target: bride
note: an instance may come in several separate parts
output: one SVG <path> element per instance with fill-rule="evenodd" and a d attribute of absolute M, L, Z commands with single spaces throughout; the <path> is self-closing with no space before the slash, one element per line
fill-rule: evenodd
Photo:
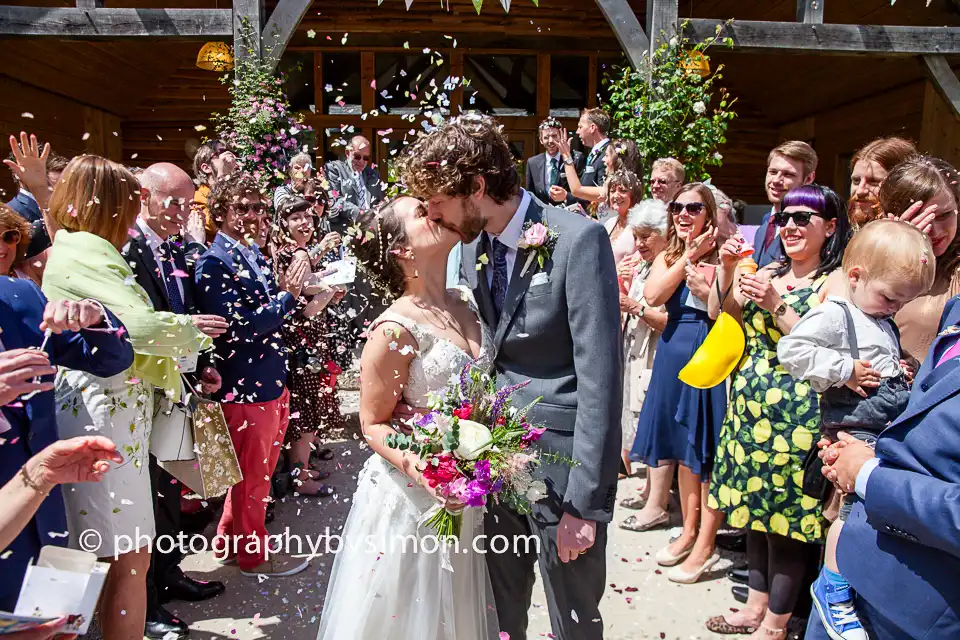
<path fill-rule="evenodd" d="M 483 524 L 482 509 L 464 509 L 462 533 L 457 546 L 447 553 L 420 520 L 437 501 L 453 509 L 461 506 L 444 498 L 424 480 L 415 454 L 386 447 L 384 439 L 398 427 L 391 418 L 399 401 L 415 407 L 426 407 L 428 392 L 441 390 L 471 360 L 488 369 L 492 364 L 492 340 L 467 289 L 445 289 L 446 258 L 460 238 L 458 234 L 428 219 L 425 205 L 412 197 L 401 197 L 386 204 L 377 212 L 363 212 L 358 219 L 360 234 L 351 248 L 374 285 L 396 299 L 392 306 L 369 326 L 360 364 L 360 421 L 363 433 L 374 453 L 364 464 L 331 572 L 317 640 L 380 640 L 385 637 L 402 640 L 496 640 L 498 626 L 484 556 L 476 551 Z"/>

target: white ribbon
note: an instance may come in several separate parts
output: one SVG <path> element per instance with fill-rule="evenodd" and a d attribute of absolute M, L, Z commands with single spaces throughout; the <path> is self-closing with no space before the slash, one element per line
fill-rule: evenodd
<path fill-rule="evenodd" d="M 534 248 L 528 256 L 520 275 L 520 277 L 523 277 L 531 265 L 533 261 L 537 256 L 537 250 Z"/>

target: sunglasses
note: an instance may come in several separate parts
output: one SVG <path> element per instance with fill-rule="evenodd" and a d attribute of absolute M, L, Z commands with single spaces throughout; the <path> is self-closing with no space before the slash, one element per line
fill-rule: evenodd
<path fill-rule="evenodd" d="M 14 229 L 10 229 L 5 231 L 0 234 L 0 239 L 4 244 L 11 245 L 18 245 L 22 238 L 20 231 Z"/>
<path fill-rule="evenodd" d="M 675 201 L 668 204 L 667 207 L 669 213 L 673 215 L 678 215 L 685 210 L 693 216 L 697 216 L 701 214 L 705 208 L 705 204 L 701 202 L 680 203 Z"/>
<path fill-rule="evenodd" d="M 782 212 L 778 212 L 773 215 L 774 224 L 779 227 L 786 227 L 791 217 L 797 227 L 806 227 L 810 222 L 813 216 L 823 217 L 818 212 L 812 211 L 798 211 L 788 213 Z"/>
<path fill-rule="evenodd" d="M 664 186 L 672 183 L 676 180 L 669 180 L 661 178 L 651 180 L 651 184 L 660 186 Z"/>
<path fill-rule="evenodd" d="M 258 214 L 256 215 L 262 214 L 265 209 L 265 205 L 262 203 L 251 203 L 245 204 L 241 203 L 237 203 L 233 205 L 235 213 L 242 216 L 251 213 Z"/>
<path fill-rule="evenodd" d="M 369 155 L 365 155 L 359 156 L 361 155 L 356 155 L 355 158 L 360 159 L 366 162 L 370 162 L 371 160 L 371 156 Z"/>

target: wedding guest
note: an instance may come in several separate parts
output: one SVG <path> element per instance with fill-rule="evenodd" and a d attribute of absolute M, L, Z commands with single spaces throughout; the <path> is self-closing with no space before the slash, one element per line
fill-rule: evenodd
<path fill-rule="evenodd" d="M 194 355 L 211 346 L 211 340 L 190 323 L 173 314 L 155 311 L 146 292 L 136 283 L 134 272 L 119 252 L 127 240 L 139 210 L 140 194 L 138 181 L 129 171 L 109 160 L 89 154 L 72 159 L 51 199 L 49 216 L 58 229 L 44 274 L 43 291 L 52 300 L 98 300 L 113 310 L 123 322 L 136 354 L 132 367 L 116 375 L 105 377 L 63 368 L 57 378 L 58 428 L 61 438 L 85 435 L 92 424 L 100 434 L 110 437 L 127 457 L 127 464 L 113 472 L 101 484 L 73 486 L 66 495 L 67 513 L 72 546 L 78 546 L 80 533 L 93 528 L 104 537 L 98 553 L 113 565 L 106 579 L 98 611 L 105 640 L 141 637 L 145 626 L 146 576 L 150 562 L 149 547 L 141 543 L 154 537 L 155 529 L 148 453 L 153 411 L 153 391 L 156 386 L 176 398 L 182 390 L 177 364 L 179 358 Z M 132 551 L 124 550 L 124 536 L 131 536 L 138 548 Z"/>
<path fill-rule="evenodd" d="M 335 390 L 336 376 L 342 369 L 333 361 L 329 343 L 329 331 L 325 318 L 327 305 L 343 297 L 344 289 L 323 286 L 320 292 L 309 300 L 301 299 L 302 310 L 285 318 L 282 331 L 289 353 L 288 387 L 290 392 L 290 417 L 285 443 L 289 448 L 290 465 L 298 494 L 314 496 L 331 496 L 335 489 L 320 482 L 331 474 L 310 469 L 310 455 L 319 433 L 343 429 L 343 419 Z M 323 272 L 325 256 L 340 245 L 341 239 L 338 233 L 321 234 L 320 225 L 321 221 L 310 202 L 300 198 L 291 197 L 283 202 L 277 213 L 278 249 L 273 260 L 279 272 L 287 272 L 295 261 L 302 260 L 310 263 L 310 272 Z"/>
<path fill-rule="evenodd" d="M 30 279 L 28 275 L 22 270 L 25 254 L 30 242 L 32 230 L 30 224 L 10 207 L 0 203 L 0 275 Z"/>
<path fill-rule="evenodd" d="M 707 628 L 717 633 L 755 633 L 755 638 L 786 639 L 786 627 L 803 588 L 813 545 L 822 546 L 826 532 L 820 501 L 803 493 L 802 478 L 805 459 L 816 442 L 820 421 L 818 397 L 808 383 L 794 380 L 778 361 L 777 344 L 809 310 L 821 304 L 821 291 L 829 274 L 840 266 L 850 232 L 843 200 L 831 189 L 813 183 L 786 192 L 772 222 L 779 229 L 785 257 L 753 274 L 737 271 L 745 242 L 739 237 L 728 240 L 722 248 L 717 289 L 728 293 L 723 300 L 715 288 L 710 297 L 711 316 L 719 315 L 721 309 L 741 320 L 747 340 L 744 356 L 732 379 L 731 398 L 722 430 L 704 514 L 704 524 L 683 574 L 669 578 L 697 578 L 719 559 L 714 553 L 715 536 L 725 516 L 730 526 L 746 529 L 749 590 L 744 610 L 708 619 Z"/>
<path fill-rule="evenodd" d="M 913 143 L 900 137 L 887 137 L 872 141 L 860 149 L 853 155 L 850 165 L 851 171 L 850 200 L 848 206 L 848 215 L 854 232 L 868 222 L 881 217 L 882 213 L 879 203 L 879 194 L 881 185 L 895 166 L 917 154 L 917 149 Z"/>
<path fill-rule="evenodd" d="M 960 504 L 956 499 L 960 486 L 960 440 L 956 426 L 960 405 L 958 370 L 960 350 L 960 308 L 956 297 L 947 304 L 935 339 L 915 379 L 906 411 L 882 432 L 874 448 L 844 433 L 841 441 L 820 452 L 824 463 L 823 474 L 842 492 L 858 496 L 838 541 L 838 566 L 856 594 L 854 605 L 870 638 L 952 638 L 960 636 L 960 588 L 956 579 L 960 566 Z M 829 637 L 815 608 L 811 608 L 806 635 L 807 640 L 825 640 Z"/>
<path fill-rule="evenodd" d="M 215 340 L 217 361 L 223 384 L 213 398 L 221 403 L 244 479 L 229 490 L 217 531 L 218 554 L 223 562 L 238 563 L 243 576 L 289 576 L 306 569 L 310 562 L 281 554 L 266 555 L 266 504 L 270 490 L 270 477 L 276 467 L 289 419 L 289 393 L 285 384 L 287 373 L 286 355 L 280 330 L 285 319 L 302 309 L 298 299 L 309 271 L 307 262 L 296 262 L 286 274 L 279 274 L 283 289 L 255 244 L 267 202 L 256 183 L 246 174 L 236 174 L 215 184 L 209 202 L 212 218 L 219 229 L 208 251 L 199 258 L 194 279 L 199 292 L 198 306 L 202 312 L 230 318 L 229 331 Z"/>
<path fill-rule="evenodd" d="M 577 200 L 569 191 L 569 186 L 563 167 L 563 160 L 560 150 L 560 141 L 565 129 L 558 119 L 550 117 L 540 123 L 538 129 L 540 142 L 545 151 L 528 159 L 526 165 L 525 188 L 545 204 L 560 206 L 576 204 Z M 584 155 L 578 151 L 573 153 L 573 166 L 578 174 L 583 171 L 585 163 Z"/>
<path fill-rule="evenodd" d="M 801 141 L 787 141 L 774 148 L 768 156 L 765 184 L 766 195 L 771 205 L 771 210 L 762 219 L 753 241 L 755 252 L 753 258 L 761 268 L 782 258 L 784 250 L 780 241 L 779 231 L 774 223 L 774 214 L 780 210 L 780 202 L 784 195 L 793 188 L 814 182 L 818 160 L 817 154 L 809 144 Z"/>
<path fill-rule="evenodd" d="M 289 167 L 289 182 L 282 185 L 274 191 L 273 202 L 274 211 L 278 210 L 283 200 L 292 197 L 296 193 L 302 193 L 304 185 L 313 179 L 313 169 L 311 156 L 306 153 L 298 153 L 290 160 Z"/>
<path fill-rule="evenodd" d="M 633 445 L 641 408 L 652 376 L 652 369 L 657 343 L 666 325 L 667 315 L 663 307 L 650 307 L 642 295 L 655 258 L 666 247 L 667 215 L 665 206 L 657 200 L 645 200 L 631 207 L 628 217 L 628 228 L 635 241 L 640 262 L 634 266 L 623 262 L 618 267 L 618 274 L 629 292 L 620 294 L 621 310 L 625 316 L 623 326 L 625 366 L 624 395 L 621 421 L 623 474 L 630 475 L 631 468 L 630 451 Z M 672 466 L 665 466 L 648 470 L 646 487 L 639 497 L 625 499 L 620 505 L 634 509 L 641 509 L 649 503 L 650 509 L 628 517 L 621 526 L 640 531 L 649 528 L 648 523 L 659 519 L 666 510 L 666 500 L 658 500 L 663 497 L 662 484 L 658 486 L 657 500 L 649 502 L 655 475 L 663 476 L 662 469 L 668 469 L 669 478 L 658 478 L 666 483 L 667 493 L 672 479 Z"/>
<path fill-rule="evenodd" d="M 560 151 L 564 160 L 564 169 L 571 193 L 578 199 L 593 203 L 604 199 L 607 177 L 617 171 L 622 170 L 636 172 L 639 160 L 639 155 L 636 144 L 633 140 L 625 139 L 616 139 L 604 145 L 604 150 L 601 158 L 604 168 L 602 180 L 595 184 L 586 179 L 582 180 L 577 175 L 574 165 L 570 139 L 560 139 Z M 593 166 L 588 163 L 587 171 Z M 597 217 L 601 217 L 600 211 Z"/>
<path fill-rule="evenodd" d="M 680 502 L 683 515 L 683 533 L 656 553 L 656 560 L 662 566 L 673 566 L 683 561 L 691 553 L 699 523 L 701 506 L 701 484 L 709 478 L 726 402 L 726 389 L 723 383 L 709 389 L 696 389 L 679 380 L 678 375 L 705 339 L 712 325 L 706 306 L 707 288 L 699 299 L 691 292 L 687 265 L 716 260 L 715 240 L 719 224 L 715 202 L 709 188 L 701 183 L 691 183 L 682 188 L 674 201 L 668 205 L 667 247 L 654 261 L 644 288 L 644 298 L 651 307 L 666 306 L 667 323 L 657 345 L 653 368 L 657 373 L 651 381 L 640 414 L 637 433 L 631 452 L 631 460 L 644 462 L 650 469 L 679 465 Z M 666 521 L 664 496 L 651 494 L 651 500 L 664 507 L 663 515 L 645 523 L 647 528 Z M 652 485 L 659 493 L 669 491 L 669 481 Z M 665 479 L 670 472 L 657 470 L 658 478 Z"/>
<path fill-rule="evenodd" d="M 585 160 L 583 171 L 578 177 L 577 184 L 588 187 L 601 187 L 605 181 L 606 175 L 610 170 L 610 166 L 605 158 L 606 148 L 610 143 L 609 134 L 612 128 L 612 119 L 607 112 L 599 108 L 588 108 L 583 111 L 579 120 L 576 132 L 582 144 L 591 148 Z M 561 145 L 570 141 L 565 131 L 560 140 Z M 570 154 L 565 153 L 565 165 L 567 159 L 574 160 Z M 631 170 L 635 170 L 635 166 L 631 165 L 626 167 Z M 571 174 L 567 169 L 566 174 L 569 179 Z M 588 200 L 596 200 L 595 197 Z"/>
<path fill-rule="evenodd" d="M 31 135 L 31 141 L 35 146 L 47 148 L 47 155 L 41 158 L 44 163 L 45 184 L 29 185 L 22 180 L 24 170 L 21 159 L 14 151 L 5 162 L 10 169 L 15 183 L 18 188 L 17 195 L 6 204 L 29 223 L 43 220 L 41 208 L 46 206 L 52 193 L 69 161 L 63 157 L 49 152 L 49 144 L 43 145 L 36 145 L 36 137 Z M 28 149 L 28 142 L 25 133 L 21 133 L 20 143 L 23 149 Z M 17 142 L 15 136 L 11 136 L 11 145 L 16 146 Z"/>
<path fill-rule="evenodd" d="M 92 375 L 109 377 L 125 371 L 133 363 L 133 349 L 121 330 L 122 324 L 116 316 L 93 301 L 72 302 L 64 300 L 49 302 L 37 286 L 28 280 L 0 277 L 0 435 L 5 440 L 0 449 L 0 483 L 9 483 L 30 458 L 58 440 L 57 411 L 53 390 L 57 366 L 86 371 Z M 31 520 L 16 537 L 5 545 L 10 553 L 0 563 L 4 570 L 4 580 L 0 582 L 0 610 L 12 612 L 15 607 L 23 577 L 29 564 L 37 559 L 42 546 L 52 544 L 64 547 L 69 541 L 61 535 L 68 530 L 63 489 L 57 487 L 52 489 Z M 41 350 L 47 328 L 52 331 L 49 341 Z"/>
<path fill-rule="evenodd" d="M 608 219 L 603 222 L 614 251 L 615 262 L 619 264 L 623 259 L 636 253 L 635 239 L 629 229 L 628 214 L 631 208 L 642 199 L 643 187 L 636 174 L 627 170 L 620 170 L 613 173 L 607 180 L 607 192 L 605 198 L 605 203 L 612 214 Z"/>
<path fill-rule="evenodd" d="M 198 185 L 194 198 L 194 210 L 203 216 L 206 234 L 205 244 L 210 244 L 218 231 L 211 216 L 208 205 L 208 199 L 216 182 L 234 173 L 237 169 L 237 159 L 234 153 L 227 147 L 226 143 L 220 140 L 212 140 L 201 145 L 194 156 L 193 165 L 194 180 Z"/>
<path fill-rule="evenodd" d="M 364 136 L 353 136 L 346 148 L 346 158 L 341 161 L 330 161 L 325 167 L 325 174 L 328 181 L 332 203 L 329 213 L 332 231 L 344 234 L 355 221 L 359 213 L 380 203 L 384 197 L 384 185 L 377 170 L 371 166 L 372 154 L 372 145 Z"/>
<path fill-rule="evenodd" d="M 650 186 L 652 197 L 665 203 L 671 202 L 684 184 L 685 176 L 684 166 L 673 157 L 656 159 L 651 168 Z"/>
<path fill-rule="evenodd" d="M 183 323 L 192 323 L 201 331 L 213 339 L 227 330 L 227 322 L 224 318 L 197 314 L 196 293 L 183 249 L 170 240 L 180 229 L 189 214 L 194 195 L 193 182 L 183 170 L 169 163 L 157 163 L 140 172 L 140 211 L 128 241 L 120 253 L 132 267 L 137 282 L 147 294 L 155 310 L 177 314 Z M 188 635 L 188 623 L 175 617 L 162 604 L 171 600 L 202 601 L 219 595 L 225 588 L 223 583 L 198 581 L 186 575 L 179 567 L 182 556 L 179 548 L 158 547 L 151 556 L 151 563 L 147 578 L 147 607 L 145 636 L 154 640 L 162 640 L 169 632 L 178 638 Z M 181 482 L 160 467 L 155 456 L 151 452 L 149 464 L 155 499 L 154 509 L 157 535 L 176 537 L 181 530 Z M 181 363 L 180 369 L 200 392 L 209 394 L 219 389 L 221 377 L 205 354 L 195 361 Z M 151 441 L 157 445 L 156 422 L 170 419 L 182 421 L 182 413 L 174 410 L 179 399 L 169 399 L 155 389 L 153 413 L 155 431 Z"/>
<path fill-rule="evenodd" d="M 960 235 L 957 231 L 957 216 L 960 199 L 960 173 L 952 166 L 941 159 L 924 156 L 912 158 L 897 165 L 883 182 L 878 196 L 881 210 L 886 214 L 917 225 L 930 236 L 936 261 L 936 277 L 933 288 L 905 305 L 894 317 L 900 331 L 901 345 L 905 356 L 923 362 L 936 336 L 939 317 L 950 299 L 960 293 Z"/>

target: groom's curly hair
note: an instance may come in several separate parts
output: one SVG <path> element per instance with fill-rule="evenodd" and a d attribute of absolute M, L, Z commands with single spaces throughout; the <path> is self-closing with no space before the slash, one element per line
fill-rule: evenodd
<path fill-rule="evenodd" d="M 421 136 L 401 157 L 398 163 L 398 170 L 408 191 L 416 197 L 427 199 L 437 195 L 467 197 L 476 191 L 476 178 L 483 178 L 486 185 L 486 192 L 496 203 L 501 204 L 519 192 L 520 180 L 516 163 L 499 124 L 492 117 L 469 113 L 449 120 L 428 134 Z"/>

